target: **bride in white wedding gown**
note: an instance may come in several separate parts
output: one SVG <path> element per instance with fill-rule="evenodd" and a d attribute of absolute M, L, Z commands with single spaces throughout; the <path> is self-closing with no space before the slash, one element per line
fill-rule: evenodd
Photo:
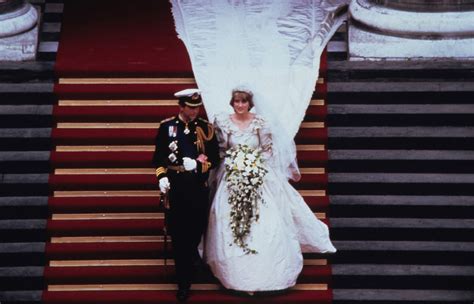
<path fill-rule="evenodd" d="M 296 284 L 296 280 L 303 267 L 303 259 L 302 252 L 311 252 L 332 253 L 336 251 L 329 238 L 328 227 L 316 218 L 301 196 L 289 183 L 284 175 L 274 168 L 274 157 L 272 147 L 272 136 L 264 117 L 248 112 L 253 105 L 251 92 L 241 91 L 233 91 L 231 103 L 235 113 L 218 115 L 215 121 L 217 136 L 219 141 L 221 156 L 225 155 L 225 151 L 238 144 L 244 144 L 253 148 L 261 148 L 267 172 L 261 187 L 262 199 L 259 203 L 259 220 L 252 222 L 250 233 L 246 239 L 249 248 L 256 250 L 256 253 L 247 253 L 234 243 L 234 238 L 230 225 L 230 214 L 229 193 L 224 176 L 224 161 L 216 175 L 217 186 L 210 211 L 208 227 L 205 244 L 205 258 L 214 274 L 226 288 L 248 292 L 278 290 L 286 289 Z"/>

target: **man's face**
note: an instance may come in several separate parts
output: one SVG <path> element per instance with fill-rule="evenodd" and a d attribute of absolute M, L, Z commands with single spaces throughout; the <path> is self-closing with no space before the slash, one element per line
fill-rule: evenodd
<path fill-rule="evenodd" d="M 180 108 L 180 112 L 182 117 L 187 120 L 190 121 L 196 119 L 199 113 L 200 107 L 190 107 L 186 105 L 185 106 Z"/>

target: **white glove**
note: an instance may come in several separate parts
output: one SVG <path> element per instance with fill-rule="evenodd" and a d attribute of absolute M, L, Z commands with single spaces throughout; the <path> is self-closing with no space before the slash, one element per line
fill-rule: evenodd
<path fill-rule="evenodd" d="M 161 193 L 165 194 L 170 188 L 170 184 L 168 178 L 166 177 L 162 177 L 159 181 L 159 186 Z"/>
<path fill-rule="evenodd" d="M 197 164 L 196 160 L 192 159 L 188 157 L 184 157 L 183 160 L 183 165 L 186 171 L 191 171 L 196 169 L 197 165 Z"/>

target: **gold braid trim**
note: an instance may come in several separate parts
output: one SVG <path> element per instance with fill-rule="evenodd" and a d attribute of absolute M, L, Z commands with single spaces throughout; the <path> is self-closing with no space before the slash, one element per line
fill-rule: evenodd
<path fill-rule="evenodd" d="M 157 168 L 155 172 L 157 177 L 162 174 L 165 174 L 167 171 L 167 169 L 163 167 L 158 167 L 160 168 Z"/>
<path fill-rule="evenodd" d="M 202 173 L 206 173 L 212 165 L 212 163 L 207 161 L 203 163 L 202 164 Z"/>
<path fill-rule="evenodd" d="M 197 147 L 199 152 L 203 154 L 205 154 L 205 145 L 204 143 L 211 140 L 214 135 L 214 128 L 212 125 L 208 124 L 208 135 L 206 135 L 206 134 L 201 127 L 197 127 L 196 129 L 197 139 Z"/>

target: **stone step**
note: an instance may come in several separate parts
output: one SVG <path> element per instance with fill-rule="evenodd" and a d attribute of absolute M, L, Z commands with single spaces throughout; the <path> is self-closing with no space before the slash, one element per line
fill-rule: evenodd
<path fill-rule="evenodd" d="M 439 174 L 470 173 L 474 173 L 474 160 L 421 160 L 411 159 L 407 160 L 381 159 L 380 160 L 374 159 L 358 159 L 346 160 L 343 159 L 339 160 L 329 160 L 326 169 L 334 174 L 351 173 L 357 174 L 360 173 L 369 173 L 380 174 L 384 173 L 389 174 L 415 174 L 419 173 L 428 174 Z"/>
<path fill-rule="evenodd" d="M 465 218 L 466 219 L 472 218 L 472 214 L 474 214 L 474 205 L 469 206 L 449 205 L 445 202 L 444 205 L 437 205 L 433 204 L 423 205 L 382 204 L 375 204 L 363 202 L 360 204 L 335 204 L 333 196 L 331 198 L 330 213 L 332 218 L 400 218 L 414 218 L 459 219 Z M 417 204 L 416 200 L 413 204 Z"/>
<path fill-rule="evenodd" d="M 328 93 L 327 100 L 328 104 L 393 104 L 405 105 L 408 104 L 447 104 L 451 103 L 458 104 L 472 104 L 473 102 L 472 94 L 470 92 L 456 91 L 437 91 L 433 92 L 429 91 L 395 91 L 383 93 L 383 98 L 381 98 L 381 92 L 375 91 L 343 90 L 345 91 L 329 90 Z M 369 87 L 371 84 L 364 83 Z M 342 81 L 339 85 L 343 85 Z"/>
<path fill-rule="evenodd" d="M 332 285 L 335 289 L 344 288 L 365 288 L 370 289 L 374 288 L 381 289 L 389 288 L 406 289 L 430 289 L 471 290 L 473 277 L 472 266 L 430 265 L 394 265 L 347 264 L 343 265 L 333 265 L 333 276 Z"/>
<path fill-rule="evenodd" d="M 6 219 L 4 220 L 0 220 L 0 241 L 5 243 L 18 242 L 43 242 L 47 239 L 46 230 L 47 219 Z"/>
<path fill-rule="evenodd" d="M 432 183 L 455 184 L 474 184 L 474 174 L 449 174 L 435 173 L 431 174 L 417 173 L 329 173 L 329 182 L 336 183 Z"/>
<path fill-rule="evenodd" d="M 359 275 L 382 276 L 451 276 L 474 277 L 474 266 L 444 265 L 399 265 L 395 266 L 391 264 L 332 264 L 332 273 L 335 275 L 342 275 L 346 276 Z"/>
<path fill-rule="evenodd" d="M 44 266 L 46 261 L 45 254 L 45 242 L 25 242 L 27 243 L 16 242 L 13 239 L 14 243 L 0 243 L 0 267 L 33 266 Z"/>
<path fill-rule="evenodd" d="M 34 82 L 28 83 L 27 82 L 21 83 L 6 83 L 4 82 L 0 83 L 0 92 L 5 93 L 22 93 L 26 92 L 31 93 L 49 93 L 53 91 L 54 84 L 51 80 L 46 82 L 42 82 L 38 83 Z"/>
<path fill-rule="evenodd" d="M 385 217 L 387 218 L 362 217 L 358 218 L 350 217 L 343 218 L 339 217 L 331 217 L 331 228 L 392 228 L 432 229 L 459 229 L 474 230 L 474 219 L 461 219 L 457 218 L 451 219 L 427 218 L 397 218 Z"/>
<path fill-rule="evenodd" d="M 341 206 L 350 205 L 357 206 L 361 205 L 378 206 L 376 205 L 385 206 L 458 206 L 474 207 L 474 196 L 415 196 L 393 195 L 334 195 L 330 197 L 332 205 Z"/>
<path fill-rule="evenodd" d="M 361 150 L 353 150 L 349 149 L 345 150 L 339 149 L 341 150 L 329 150 L 329 160 L 404 160 L 442 160 L 446 161 L 463 160 L 474 160 L 474 151 L 468 150 L 379 150 L 375 149 L 367 150 L 359 149 Z"/>
<path fill-rule="evenodd" d="M 39 115 L 51 115 L 53 110 L 53 106 L 49 105 L 0 105 L 0 115 Z"/>
<path fill-rule="evenodd" d="M 331 114 L 401 114 L 474 114 L 474 104 L 416 104 L 399 106 L 399 104 L 359 104 L 347 104 L 343 105 L 337 104 L 330 104 L 328 107 L 328 113 Z"/>
<path fill-rule="evenodd" d="M 341 289 L 337 288 L 333 290 L 334 303 L 347 303 L 347 301 L 353 301 L 356 299 L 365 303 L 396 303 L 400 302 L 411 303 L 451 303 L 471 302 L 474 297 L 474 291 L 464 290 L 432 289 L 380 289 L 353 289 L 355 288 Z"/>
<path fill-rule="evenodd" d="M 48 207 L 46 205 L 38 206 L 2 206 L 0 203 L 0 220 L 3 219 L 43 219 L 48 217 L 49 215 Z"/>
<path fill-rule="evenodd" d="M 469 196 L 474 195 L 474 186 L 470 183 L 451 183 L 447 184 L 442 182 L 438 183 L 431 181 L 425 183 L 421 182 L 420 183 L 406 182 L 407 183 L 400 182 L 390 183 L 373 181 L 375 182 L 355 182 L 350 181 L 346 182 L 328 182 L 328 194 L 331 195 L 460 195 Z"/>
<path fill-rule="evenodd" d="M 42 300 L 43 288 L 36 290 L 11 291 L 0 291 L 0 300 L 1 298 L 3 303 L 10 303 L 33 304 L 38 304 L 42 302 Z"/>
<path fill-rule="evenodd" d="M 418 241 L 435 240 L 440 243 L 445 242 L 468 242 L 472 240 L 472 234 L 474 233 L 474 229 L 470 228 L 465 229 L 451 228 L 416 228 L 412 227 L 408 228 L 391 227 L 387 228 L 375 226 L 373 227 L 337 227 L 331 228 L 331 239 L 338 241 L 385 241 L 389 242 L 412 241 Z M 337 219 L 330 217 L 330 223 Z"/>
<path fill-rule="evenodd" d="M 56 104 L 57 100 L 56 96 L 52 92 L 52 91 L 40 93 L 31 92 L 27 91 L 19 92 L 4 92 L 0 90 L 0 104 L 5 105 L 49 105 Z"/>
<path fill-rule="evenodd" d="M 463 266 L 470 265 L 474 265 L 474 261 L 470 258 L 472 252 L 453 251 L 447 252 L 443 251 L 417 250 L 407 252 L 394 250 L 387 251 L 362 250 L 342 250 L 338 248 L 338 253 L 330 258 L 331 265 L 354 264 L 380 264 L 401 265 L 411 265 L 415 264 L 430 265 L 458 265 Z"/>
<path fill-rule="evenodd" d="M 438 92 L 474 92 L 474 83 L 470 81 L 459 81 L 455 82 L 443 81 L 428 81 L 424 82 L 416 81 L 410 81 L 390 82 L 383 79 L 376 83 L 372 78 L 370 82 L 328 82 L 327 87 L 328 92 L 376 92 L 379 94 L 383 93 L 402 92 L 431 92 L 429 93 Z"/>
<path fill-rule="evenodd" d="M 474 150 L 474 142 L 468 131 L 465 137 L 456 137 L 456 133 L 452 138 L 448 135 L 437 137 L 410 136 L 410 132 L 405 129 L 408 133 L 404 136 L 394 130 L 391 135 L 388 130 L 385 136 L 376 130 L 368 131 L 369 134 L 376 134 L 380 136 L 375 137 L 365 136 L 363 131 L 359 128 L 356 127 L 352 129 L 359 129 L 354 132 L 349 131 L 348 128 L 340 129 L 335 131 L 330 127 L 334 132 L 329 137 L 327 143 L 328 150 L 355 149 L 381 149 L 404 150 L 408 149 L 413 150 Z M 434 134 L 443 135 L 442 132 L 436 132 L 437 128 L 432 128 Z M 347 136 L 348 137 L 334 137 L 336 133 Z M 428 132 L 430 128 L 425 127 L 425 131 Z M 411 130 L 415 132 L 417 128 Z"/>
<path fill-rule="evenodd" d="M 452 138 L 469 138 L 474 136 L 474 127 L 439 127 L 435 128 L 427 127 L 417 127 L 412 127 L 339 127 L 332 127 L 328 128 L 329 137 L 337 138 L 346 137 L 354 138 L 355 137 L 410 137 L 435 138 L 439 137 Z"/>
<path fill-rule="evenodd" d="M 423 241 L 395 241 L 373 240 L 360 241 L 346 240 L 337 240 L 333 242 L 338 251 L 379 251 L 383 252 L 400 251 L 407 253 L 425 251 L 431 251 L 444 252 L 448 254 L 452 252 L 465 252 L 470 254 L 474 252 L 474 242 L 453 242 Z"/>
<path fill-rule="evenodd" d="M 6 291 L 21 290 L 36 290 L 41 289 L 44 285 L 43 272 L 44 274 L 44 267 L 36 266 L 26 266 L 22 267 L 0 267 L 0 290 Z"/>
<path fill-rule="evenodd" d="M 470 114 L 328 114 L 326 121 L 327 127 L 371 127 L 375 126 L 380 127 L 396 127 L 419 126 L 430 127 L 435 128 L 448 126 L 453 127 L 461 127 L 474 126 L 474 115 Z"/>
<path fill-rule="evenodd" d="M 0 62 L 0 83 L 13 83 L 35 81 L 49 81 L 54 78 L 54 61 L 37 62 L 39 61 L 28 61 L 24 62 Z"/>
<path fill-rule="evenodd" d="M 18 162 L 25 161 L 23 162 L 40 161 L 49 161 L 50 157 L 50 151 L 0 151 L 0 162 Z"/>
<path fill-rule="evenodd" d="M 384 80 L 389 81 L 395 81 L 418 80 L 429 81 L 438 80 L 459 81 L 468 80 L 474 78 L 474 72 L 472 69 L 472 62 L 468 61 L 369 61 L 335 61 L 329 60 L 327 76 L 332 81 L 356 81 L 371 80 L 380 81 Z"/>

